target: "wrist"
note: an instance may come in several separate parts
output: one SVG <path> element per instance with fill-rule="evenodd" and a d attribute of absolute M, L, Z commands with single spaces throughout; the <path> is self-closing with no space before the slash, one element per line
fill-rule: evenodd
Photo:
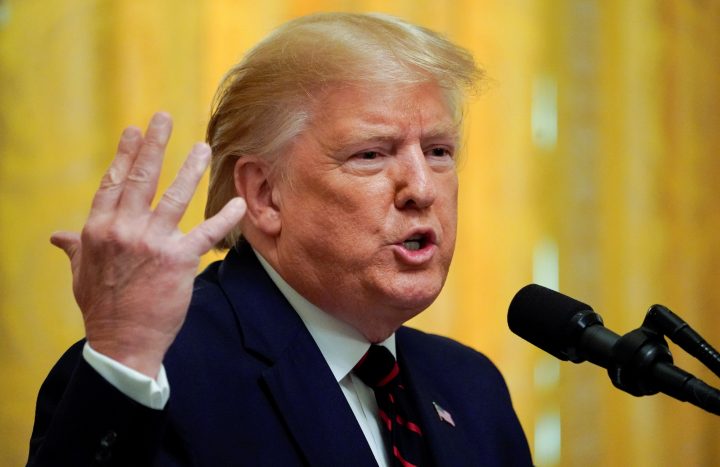
<path fill-rule="evenodd" d="M 147 336 L 147 332 L 134 332 L 127 336 L 117 332 L 110 335 L 106 335 L 88 330 L 87 335 L 87 342 L 95 351 L 125 366 L 156 380 L 157 378 L 166 352 L 171 342 L 166 338 L 153 337 Z"/>

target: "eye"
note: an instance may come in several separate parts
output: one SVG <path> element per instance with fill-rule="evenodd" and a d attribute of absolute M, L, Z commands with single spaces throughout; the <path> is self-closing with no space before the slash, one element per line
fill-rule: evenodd
<path fill-rule="evenodd" d="M 437 157 L 445 157 L 452 158 L 453 156 L 453 152 L 449 149 L 445 147 L 433 147 L 428 151 L 428 155 L 430 156 Z"/>
<path fill-rule="evenodd" d="M 379 153 L 375 151 L 363 151 L 365 152 L 358 153 L 356 156 L 357 158 L 365 160 L 373 160 L 379 157 Z"/>
<path fill-rule="evenodd" d="M 381 170 L 387 160 L 387 152 L 381 149 L 372 150 L 369 149 L 351 153 L 352 154 L 346 161 L 348 169 L 357 171 L 364 173 L 375 172 Z"/>

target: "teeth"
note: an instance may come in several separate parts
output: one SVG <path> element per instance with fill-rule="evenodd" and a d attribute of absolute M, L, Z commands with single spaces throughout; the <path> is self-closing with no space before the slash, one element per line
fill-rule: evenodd
<path fill-rule="evenodd" d="M 412 240 L 408 240 L 404 242 L 403 243 L 404 247 L 409 250 L 419 250 L 421 246 L 421 242 L 420 241 Z"/>
<path fill-rule="evenodd" d="M 428 240 L 427 236 L 423 234 L 417 234 L 409 237 L 404 241 L 402 242 L 404 247 L 408 250 L 412 251 L 416 251 L 421 249 L 427 244 Z"/>

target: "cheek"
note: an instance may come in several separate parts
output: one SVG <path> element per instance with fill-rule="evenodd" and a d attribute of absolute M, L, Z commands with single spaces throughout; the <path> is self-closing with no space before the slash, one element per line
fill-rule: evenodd
<path fill-rule="evenodd" d="M 351 237 L 356 235 L 380 232 L 388 215 L 388 209 L 393 206 L 392 190 L 388 186 L 388 182 L 377 180 L 360 181 L 356 179 L 339 178 L 338 180 L 327 181 L 308 188 L 308 197 L 312 199 L 313 216 L 327 229 L 336 231 L 344 236 Z"/>
<path fill-rule="evenodd" d="M 288 230 L 309 256 L 314 257 L 326 262 L 326 266 L 330 267 L 345 262 L 353 262 L 353 258 L 366 257 L 370 254 L 369 248 L 376 243 L 382 232 L 381 227 L 383 223 L 375 219 L 383 220 L 385 216 L 372 212 L 366 207 L 334 198 L 330 200 L 324 199 L 305 200 L 302 205 L 296 208 L 292 221 L 286 224 Z"/>
<path fill-rule="evenodd" d="M 456 224 L 458 204 L 458 187 L 456 179 L 452 179 L 445 185 L 443 185 L 443 189 L 440 196 L 439 211 L 440 211 L 438 215 L 443 217 L 443 220 L 452 221 L 451 225 L 454 230 Z"/>
<path fill-rule="evenodd" d="M 443 238 L 443 243 L 442 247 L 444 254 L 444 261 L 449 262 L 453 255 L 455 246 L 457 231 L 457 220 L 458 216 L 457 211 L 457 183 L 453 188 L 452 184 L 446 192 L 442 202 L 439 207 L 438 217 L 442 226 Z"/>

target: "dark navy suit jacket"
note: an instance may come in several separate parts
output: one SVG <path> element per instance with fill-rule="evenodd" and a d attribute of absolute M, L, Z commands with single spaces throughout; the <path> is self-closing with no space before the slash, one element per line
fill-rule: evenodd
<path fill-rule="evenodd" d="M 213 264 L 197 278 L 187 319 L 164 361 L 172 392 L 165 410 L 152 410 L 132 401 L 100 377 L 81 357 L 82 341 L 71 347 L 54 367 L 40 390 L 30 449 L 29 466 L 84 466 L 89 465 L 138 466 L 270 466 L 367 467 L 377 463 L 341 390 L 311 335 L 261 266 L 248 245 L 230 251 L 224 261 Z M 454 341 L 403 327 L 396 334 L 398 359 L 421 413 L 421 422 L 436 466 L 531 466 L 529 447 L 511 404 L 507 388 L 498 370 L 486 357 Z M 433 402 L 451 414 L 455 427 L 440 418 Z"/>

